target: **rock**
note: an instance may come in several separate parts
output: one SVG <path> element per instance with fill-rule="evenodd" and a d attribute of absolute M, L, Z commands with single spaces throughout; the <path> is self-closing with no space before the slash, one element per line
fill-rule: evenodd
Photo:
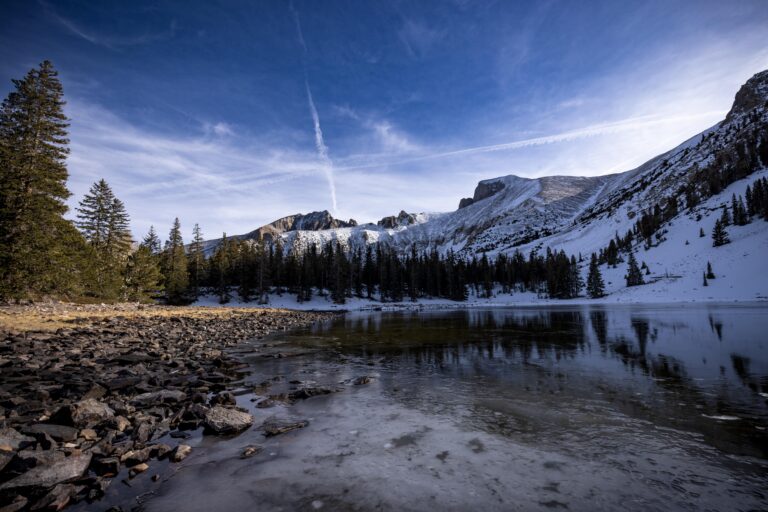
<path fill-rule="evenodd" d="M 34 438 L 26 436 L 11 428 L 2 428 L 0 431 L 0 450 L 15 451 L 34 445 L 36 441 Z"/>
<path fill-rule="evenodd" d="M 45 496 L 33 505 L 31 510 L 39 510 L 43 509 L 48 510 L 54 510 L 58 511 L 64 508 L 78 492 L 82 488 L 69 484 L 58 484 Z"/>
<path fill-rule="evenodd" d="M 118 474 L 120 469 L 120 460 L 116 457 L 104 457 L 106 458 L 94 459 L 89 467 L 99 476 L 114 476 Z"/>
<path fill-rule="evenodd" d="M 144 407 L 157 404 L 183 402 L 187 396 L 183 391 L 177 390 L 160 390 L 160 391 L 144 393 L 136 396 L 130 402 L 132 405 Z"/>
<path fill-rule="evenodd" d="M 170 458 L 172 462 L 177 462 L 177 463 L 182 461 L 191 453 L 192 449 L 190 446 L 183 444 L 179 444 L 171 453 Z"/>
<path fill-rule="evenodd" d="M 372 379 L 370 377 L 366 376 L 359 376 L 353 379 L 349 382 L 353 385 L 363 385 L 368 384 L 370 383 Z"/>
<path fill-rule="evenodd" d="M 134 477 L 138 474 L 142 473 L 149 469 L 149 465 L 145 463 L 141 463 L 131 468 L 129 472 L 129 477 L 133 478 Z"/>
<path fill-rule="evenodd" d="M 241 458 L 246 459 L 244 458 L 249 458 L 261 452 L 263 448 L 258 445 L 248 445 L 242 450 L 241 454 Z"/>
<path fill-rule="evenodd" d="M 120 457 L 120 461 L 124 463 L 129 467 L 137 465 L 146 461 L 150 458 L 151 452 L 151 447 L 147 447 L 139 450 L 130 450 L 125 453 Z"/>
<path fill-rule="evenodd" d="M 214 395 L 209 402 L 211 406 L 220 405 L 235 405 L 237 404 L 235 396 L 230 392 L 222 392 Z"/>
<path fill-rule="evenodd" d="M 0 512 L 17 512 L 25 508 L 28 504 L 28 500 L 25 496 L 17 495 L 13 500 L 6 505 L 0 507 Z"/>
<path fill-rule="evenodd" d="M 6 451 L 0 450 L 0 473 L 4 469 L 7 464 L 12 460 L 14 456 L 14 452 L 10 451 Z"/>
<path fill-rule="evenodd" d="M 205 433 L 211 433 L 219 435 L 234 434 L 246 429 L 252 425 L 254 420 L 253 416 L 248 413 L 240 411 L 236 409 L 231 409 L 220 406 L 215 406 L 206 412 L 203 422 L 205 429 Z"/>
<path fill-rule="evenodd" d="M 87 469 L 91 460 L 91 453 L 79 453 L 46 463 L 40 463 L 28 471 L 15 478 L 0 485 L 0 491 L 3 491 L 28 487 L 51 487 L 59 483 L 67 482 L 80 477 Z"/>
<path fill-rule="evenodd" d="M 335 390 L 327 388 L 319 387 L 304 387 L 295 391 L 289 392 L 287 398 L 292 401 L 309 398 L 322 395 L 329 394 L 335 392 Z"/>
<path fill-rule="evenodd" d="M 23 432 L 31 435 L 40 434 L 47 434 L 56 441 L 65 442 L 72 442 L 76 440 L 78 436 L 78 430 L 75 428 L 62 425 L 39 423 L 27 427 L 23 429 Z"/>
<path fill-rule="evenodd" d="M 147 422 L 142 422 L 138 427 L 134 429 L 133 435 L 133 439 L 138 443 L 142 444 L 146 443 L 149 439 L 151 435 L 153 428 L 151 424 Z"/>
<path fill-rule="evenodd" d="M 80 428 L 89 428 L 97 425 L 103 422 L 114 418 L 114 411 L 106 404 L 92 398 L 89 398 L 68 406 L 64 406 L 57 411 L 51 419 L 52 423 Z"/>
<path fill-rule="evenodd" d="M 90 398 L 95 399 L 99 399 L 104 397 L 107 393 L 107 389 L 99 384 L 94 384 L 90 389 L 83 397 L 83 399 L 88 399 Z"/>
<path fill-rule="evenodd" d="M 130 421 L 123 416 L 116 416 L 109 424 L 116 430 L 120 432 L 124 432 L 128 428 L 131 426 Z"/>
<path fill-rule="evenodd" d="M 262 427 L 265 436 L 273 436 L 294 430 L 306 427 L 309 423 L 307 420 L 295 420 L 272 417 L 266 420 L 262 425 Z"/>
<path fill-rule="evenodd" d="M 80 431 L 79 436 L 88 441 L 92 441 L 98 439 L 98 435 L 96 431 L 92 429 L 88 428 L 89 429 L 84 429 Z"/>

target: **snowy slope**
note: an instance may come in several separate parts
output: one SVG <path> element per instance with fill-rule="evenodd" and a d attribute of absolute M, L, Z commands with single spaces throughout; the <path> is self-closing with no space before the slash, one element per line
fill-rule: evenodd
<path fill-rule="evenodd" d="M 637 290 L 623 288 L 624 268 L 602 270 L 613 299 L 661 300 L 672 289 L 702 300 L 766 298 L 768 292 L 768 223 L 758 219 L 745 227 L 729 226 L 732 244 L 717 248 L 712 247 L 710 234 L 721 205 L 730 202 L 731 194 L 743 195 L 748 183 L 766 175 L 765 162 L 751 162 L 750 175 L 692 208 L 687 208 L 683 190 L 698 176 L 697 172 L 712 164 L 729 165 L 729 155 L 736 155 L 745 144 L 754 144 L 768 133 L 768 70 L 754 76 L 738 92 L 732 109 L 722 122 L 635 169 L 623 173 L 594 177 L 554 176 L 532 179 L 512 175 L 480 181 L 472 199 L 463 199 L 459 209 L 450 213 L 417 214 L 411 223 L 388 228 L 380 224 L 341 224 L 333 229 L 322 229 L 323 223 L 315 223 L 313 229 L 290 228 L 270 231 L 281 238 L 287 251 L 303 251 L 312 246 L 338 240 L 345 249 L 380 243 L 407 252 L 414 244 L 419 250 L 434 249 L 444 253 L 449 249 L 467 257 L 484 251 L 491 258 L 499 254 L 552 248 L 586 256 L 605 247 L 616 233 L 623 235 L 632 228 L 641 214 L 672 195 L 680 201 L 680 213 L 662 228 L 668 232 L 662 242 L 646 251 L 638 245 L 638 258 L 649 265 L 654 283 Z M 702 274 L 708 260 L 713 264 L 715 273 L 723 276 L 702 287 Z M 253 240 L 260 229 L 238 238 Z M 206 247 L 212 251 L 218 241 L 210 241 Z M 699 239 L 700 227 L 708 236 Z M 657 294 L 656 299 L 642 294 Z"/>

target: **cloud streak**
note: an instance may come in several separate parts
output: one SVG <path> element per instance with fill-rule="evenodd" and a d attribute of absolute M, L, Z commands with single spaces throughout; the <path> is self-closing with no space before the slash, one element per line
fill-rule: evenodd
<path fill-rule="evenodd" d="M 295 22 L 298 39 L 302 48 L 302 62 L 305 80 L 305 87 L 307 95 L 309 109 L 312 117 L 315 137 L 315 144 L 318 157 L 321 163 L 323 172 L 326 177 L 329 186 L 332 209 L 335 214 L 338 210 L 337 203 L 336 187 L 334 177 L 333 163 L 330 158 L 327 145 L 325 144 L 319 116 L 313 97 L 309 83 L 306 63 L 307 53 L 307 47 L 305 42 L 298 12 L 297 12 L 291 0 L 289 6 Z"/>
<path fill-rule="evenodd" d="M 550 135 L 530 138 L 499 144 L 479 146 L 430 153 L 390 162 L 380 162 L 342 167 L 345 170 L 359 169 L 383 166 L 395 166 L 415 162 L 446 158 L 507 151 L 524 148 L 572 141 L 585 138 L 633 131 L 686 121 L 715 118 L 725 113 L 721 111 L 709 111 L 695 114 L 675 116 L 667 116 L 649 115 L 635 117 L 613 122 L 595 124 L 577 129 Z"/>

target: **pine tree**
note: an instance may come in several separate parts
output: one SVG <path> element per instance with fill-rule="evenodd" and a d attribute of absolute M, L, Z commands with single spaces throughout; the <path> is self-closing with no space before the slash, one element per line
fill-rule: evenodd
<path fill-rule="evenodd" d="M 731 218 L 729 214 L 728 209 L 726 205 L 723 205 L 722 210 L 720 221 L 723 227 L 725 227 L 729 226 L 731 222 Z"/>
<path fill-rule="evenodd" d="M 700 228 L 699 237 L 702 238 L 706 236 L 704 231 L 703 228 Z"/>
<path fill-rule="evenodd" d="M 633 252 L 629 253 L 628 269 L 627 273 L 625 277 L 626 281 L 626 286 L 630 287 L 644 284 L 643 276 L 637 263 L 637 261 Z"/>
<path fill-rule="evenodd" d="M 160 240 L 155 231 L 154 226 L 150 226 L 148 234 L 146 235 L 141 243 L 141 246 L 147 247 L 152 255 L 159 255 L 162 249 Z"/>
<path fill-rule="evenodd" d="M 599 298 L 605 295 L 604 283 L 602 277 L 599 266 L 597 255 L 593 253 L 591 258 L 587 280 L 587 292 L 591 298 Z"/>
<path fill-rule="evenodd" d="M 93 250 L 96 258 L 94 263 L 95 279 L 91 286 L 91 293 L 97 297 L 114 300 L 120 296 L 124 282 L 123 273 L 132 243 L 129 227 L 129 219 L 124 204 L 116 198 L 106 181 L 102 179 L 92 186 L 79 205 L 76 224 Z"/>
<path fill-rule="evenodd" d="M 708 286 L 708 283 L 706 273 L 704 273 L 703 276 L 703 286 L 706 287 Z"/>
<path fill-rule="evenodd" d="M 221 243 L 212 257 L 211 266 L 212 274 L 215 275 L 215 289 L 219 299 L 219 303 L 223 304 L 228 303 L 231 299 L 227 280 L 227 276 L 229 265 L 229 257 L 228 252 L 229 244 L 226 233 L 223 233 Z"/>
<path fill-rule="evenodd" d="M 169 240 L 167 241 L 163 256 L 164 265 L 163 263 L 164 282 L 167 302 L 171 304 L 183 304 L 189 301 L 188 293 L 189 279 L 187 268 L 187 258 L 185 252 L 179 219 L 177 217 L 169 234 Z"/>
<path fill-rule="evenodd" d="M 147 246 L 142 245 L 129 257 L 126 269 L 125 276 L 126 297 L 128 300 L 142 302 L 151 302 L 158 293 L 162 291 L 162 277 L 156 256 L 152 254 L 150 250 Z"/>
<path fill-rule="evenodd" d="M 715 279 L 715 275 L 714 275 L 712 267 L 710 262 L 708 261 L 707 265 L 706 276 L 707 279 Z"/>
<path fill-rule="evenodd" d="M 30 70 L 23 79 L 13 81 L 14 89 L 3 102 L 0 112 L 0 297 L 17 299 L 44 293 L 69 292 L 81 271 L 77 255 L 84 255 L 82 242 L 71 223 L 62 217 L 67 210 L 66 199 L 71 195 L 66 186 L 68 175 L 65 160 L 69 151 L 67 135 L 68 120 L 64 114 L 63 88 L 51 63 L 45 60 L 38 68 Z"/>
<path fill-rule="evenodd" d="M 712 235 L 713 243 L 713 247 L 718 247 L 730 243 L 730 240 L 727 232 L 721 219 L 718 219 L 715 223 Z"/>
<path fill-rule="evenodd" d="M 193 230 L 193 239 L 190 245 L 189 256 L 190 291 L 192 296 L 196 299 L 199 297 L 201 284 L 204 280 L 205 264 L 205 259 L 203 249 L 203 236 L 199 224 L 195 223 Z"/>

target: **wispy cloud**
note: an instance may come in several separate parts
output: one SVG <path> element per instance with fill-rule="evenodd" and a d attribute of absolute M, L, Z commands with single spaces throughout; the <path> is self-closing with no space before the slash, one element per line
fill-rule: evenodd
<path fill-rule="evenodd" d="M 41 0 L 40 3 L 44 8 L 49 17 L 59 24 L 72 34 L 77 36 L 93 44 L 112 49 L 119 47 L 140 45 L 159 41 L 173 37 L 176 31 L 176 20 L 171 20 L 167 29 L 155 32 L 130 35 L 125 35 L 107 34 L 99 33 L 84 27 L 72 20 L 59 14 L 53 6 Z"/>
<path fill-rule="evenodd" d="M 71 177 L 70 186 L 75 194 L 72 200 L 74 205 L 93 182 L 103 177 L 112 184 L 117 194 L 127 204 L 136 234 L 145 232 L 149 225 L 170 222 L 176 215 L 190 225 L 198 221 L 213 234 L 232 229 L 250 229 L 297 209 L 307 212 L 317 207 L 314 191 L 326 179 L 319 171 L 315 155 L 311 152 L 250 144 L 234 136 L 212 138 L 192 134 L 185 136 L 169 136 L 142 130 L 102 107 L 71 98 L 66 110 L 71 120 L 71 152 L 68 162 Z M 281 186 L 302 177 L 302 186 Z"/>
<path fill-rule="evenodd" d="M 411 57 L 416 58 L 423 58 L 444 36 L 444 32 L 431 27 L 423 22 L 410 19 L 405 19 L 402 25 L 398 31 L 398 37 L 405 47 Z"/>

